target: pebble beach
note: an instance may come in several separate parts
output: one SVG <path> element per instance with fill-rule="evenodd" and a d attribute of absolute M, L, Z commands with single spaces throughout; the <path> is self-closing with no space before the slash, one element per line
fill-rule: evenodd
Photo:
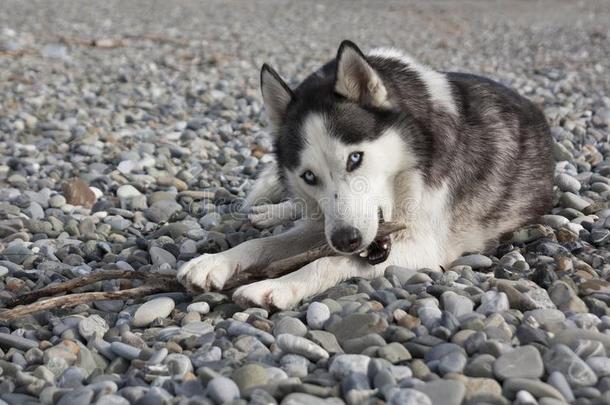
<path fill-rule="evenodd" d="M 273 404 L 508 405 L 610 404 L 610 3 L 606 1 L 348 1 L 310 2 L 287 0 L 149 2 L 145 1 L 0 0 L 0 319 L 6 303 L 24 293 L 93 273 L 116 270 L 174 275 L 181 264 L 201 254 L 224 251 L 244 241 L 283 232 L 290 224 L 260 229 L 237 211 L 258 172 L 275 158 L 259 91 L 259 67 L 266 61 L 294 86 L 332 57 L 342 39 L 351 39 L 362 48 L 397 46 L 435 69 L 484 75 L 516 89 L 545 112 L 554 139 L 555 177 L 553 209 L 537 222 L 516 230 L 490 252 L 470 252 L 443 270 L 388 267 L 382 278 L 348 280 L 286 312 L 239 307 L 228 294 L 172 292 L 125 300 L 107 300 L 44 311 L 0 323 L 0 405 L 167 405 Z M 107 280 L 79 288 L 76 292 L 115 291 L 138 286 L 138 280 Z"/>

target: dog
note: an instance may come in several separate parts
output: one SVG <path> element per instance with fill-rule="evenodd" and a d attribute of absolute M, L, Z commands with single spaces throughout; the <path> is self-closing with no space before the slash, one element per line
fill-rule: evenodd
<path fill-rule="evenodd" d="M 205 254 L 186 263 L 179 269 L 178 279 L 190 289 L 211 290 L 222 289 L 228 279 L 245 268 L 261 268 L 271 262 L 283 259 L 327 242 L 339 255 L 317 259 L 294 272 L 275 279 L 267 279 L 237 288 L 233 296 L 236 303 L 286 310 L 350 277 L 372 278 L 381 276 L 388 265 L 437 269 L 450 264 L 465 252 L 482 251 L 493 246 L 503 234 L 536 219 L 551 208 L 553 179 L 552 141 L 549 128 L 544 116 L 534 104 L 514 91 L 492 80 L 466 73 L 438 72 L 415 61 L 406 54 L 391 48 L 376 49 L 365 54 L 353 42 L 343 41 L 333 59 L 292 90 L 275 70 L 265 64 L 261 71 L 261 89 L 265 108 L 275 142 L 276 161 L 262 172 L 247 200 L 251 206 L 254 222 L 265 225 L 298 219 L 293 227 L 282 234 L 248 241 L 221 253 Z M 379 223 L 384 220 L 402 223 L 407 228 L 382 240 L 376 239 Z M 281 203 L 256 206 L 262 200 Z"/>

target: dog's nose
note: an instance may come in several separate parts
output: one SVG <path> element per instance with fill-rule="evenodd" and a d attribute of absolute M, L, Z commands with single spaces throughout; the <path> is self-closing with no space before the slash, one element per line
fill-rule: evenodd
<path fill-rule="evenodd" d="M 352 253 L 361 246 L 362 240 L 362 236 L 360 232 L 357 228 L 351 227 L 343 227 L 334 231 L 331 236 L 331 242 L 334 247 L 338 250 L 342 252 L 348 253 Z"/>

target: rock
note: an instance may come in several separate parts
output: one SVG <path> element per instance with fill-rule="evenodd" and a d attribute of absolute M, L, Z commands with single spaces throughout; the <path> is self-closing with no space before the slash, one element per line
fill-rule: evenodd
<path fill-rule="evenodd" d="M 595 373 L 599 378 L 606 377 L 610 377 L 610 358 L 606 357 L 589 357 L 586 361 L 586 363 Z"/>
<path fill-rule="evenodd" d="M 2 256 L 5 256 L 11 263 L 21 264 L 33 255 L 33 252 L 19 239 L 18 239 L 11 242 L 6 246 L 2 252 Z"/>
<path fill-rule="evenodd" d="M 94 314 L 86 318 L 79 322 L 78 326 L 79 332 L 81 336 L 88 340 L 99 338 L 102 338 L 109 328 L 108 324 L 106 322 L 103 318 L 98 315 Z"/>
<path fill-rule="evenodd" d="M 82 387 L 69 391 L 62 396 L 57 403 L 57 405 L 90 405 L 93 398 L 95 394 L 94 391 L 85 387 Z"/>
<path fill-rule="evenodd" d="M 25 351 L 39 346 L 38 342 L 16 335 L 9 334 L 5 333 L 0 333 L 0 346 L 6 349 L 13 347 L 16 349 Z"/>
<path fill-rule="evenodd" d="M 116 194 L 118 198 L 122 200 L 126 200 L 142 195 L 142 193 L 137 189 L 133 186 L 128 184 L 127 185 L 123 185 L 118 188 Z"/>
<path fill-rule="evenodd" d="M 447 311 L 457 318 L 470 313 L 474 311 L 474 304 L 471 300 L 466 297 L 459 295 L 452 291 L 445 291 L 441 296 L 441 303 L 445 311 Z"/>
<path fill-rule="evenodd" d="M 307 327 L 298 319 L 290 317 L 284 317 L 275 323 L 273 330 L 274 335 L 278 336 L 282 334 L 289 334 L 302 337 L 306 335 L 307 331 Z"/>
<path fill-rule="evenodd" d="M 572 208 L 579 211 L 583 211 L 586 207 L 590 205 L 590 203 L 575 194 L 571 192 L 564 192 L 561 197 L 560 201 L 562 205 L 568 208 Z"/>
<path fill-rule="evenodd" d="M 476 311 L 485 315 L 506 311 L 510 308 L 508 299 L 507 295 L 503 292 L 499 292 L 491 290 L 484 293 L 481 297 L 481 304 Z"/>
<path fill-rule="evenodd" d="M 236 383 L 242 393 L 253 387 L 265 385 L 268 381 L 268 377 L 266 371 L 261 365 L 255 364 L 248 364 L 238 368 L 233 371 L 232 376 L 233 381 Z"/>
<path fill-rule="evenodd" d="M 335 356 L 329 368 L 330 373 L 337 379 L 341 379 L 350 374 L 351 373 L 358 373 L 367 374 L 369 363 L 371 359 L 367 356 L 358 354 L 342 354 Z"/>
<path fill-rule="evenodd" d="M 594 385 L 598 379 L 593 370 L 568 347 L 562 344 L 557 344 L 544 354 L 544 363 L 548 373 L 558 372 L 564 375 L 571 386 L 576 387 L 586 387 Z"/>
<path fill-rule="evenodd" d="M 206 302 L 197 302 L 190 304 L 187 308 L 187 312 L 195 312 L 204 315 L 210 312 L 210 307 L 208 303 Z"/>
<path fill-rule="evenodd" d="M 322 329 L 325 323 L 330 317 L 330 310 L 327 305 L 319 302 L 313 302 L 309 305 L 306 316 L 307 322 L 310 328 L 315 329 Z"/>
<path fill-rule="evenodd" d="M 412 389 L 407 388 L 398 390 L 392 395 L 387 403 L 389 405 L 433 405 L 429 397 L 425 393 Z"/>
<path fill-rule="evenodd" d="M 469 266 L 473 269 L 487 268 L 492 266 L 493 263 L 491 259 L 486 256 L 478 254 L 471 254 L 473 255 L 468 255 L 460 257 L 452 263 L 451 263 L 449 267 L 462 266 Z"/>
<path fill-rule="evenodd" d="M 133 325 L 137 327 L 143 327 L 148 325 L 156 319 L 159 318 L 164 318 L 168 316 L 174 308 L 175 306 L 173 299 L 166 297 L 159 297 L 151 300 L 141 305 L 136 311 L 133 318 Z"/>
<path fill-rule="evenodd" d="M 564 173 L 561 173 L 555 177 L 555 183 L 561 191 L 565 192 L 578 193 L 581 188 L 581 184 L 578 180 L 571 176 Z"/>
<path fill-rule="evenodd" d="M 321 359 L 329 359 L 329 353 L 321 347 L 307 339 L 302 337 L 289 334 L 281 334 L 276 337 L 276 342 L 282 350 L 288 353 L 292 353 L 301 355 L 313 361 L 317 361 Z"/>
<path fill-rule="evenodd" d="M 509 398 L 514 398 L 518 392 L 523 390 L 528 392 L 538 398 L 545 397 L 553 398 L 561 401 L 565 401 L 565 399 L 561 393 L 552 386 L 535 379 L 513 378 L 515 379 L 509 379 L 504 383 L 503 388 L 504 395 Z"/>
<path fill-rule="evenodd" d="M 587 305 L 579 298 L 574 290 L 566 283 L 563 281 L 559 280 L 554 282 L 548 291 L 550 298 L 560 311 L 567 313 L 587 313 L 588 311 Z"/>
<path fill-rule="evenodd" d="M 172 200 L 162 200 L 154 203 L 147 209 L 144 212 L 145 217 L 149 220 L 153 222 L 160 223 L 167 222 L 172 216 L 178 212 L 182 211 L 182 207 L 176 202 Z"/>
<path fill-rule="evenodd" d="M 363 336 L 372 333 L 379 333 L 385 331 L 388 325 L 386 320 L 377 315 L 378 314 L 368 313 L 363 314 L 357 313 L 349 315 L 338 322 L 331 325 L 327 330 L 335 335 L 339 342 L 349 339 Z"/>
<path fill-rule="evenodd" d="M 333 334 L 325 331 L 312 330 L 308 332 L 307 337 L 315 343 L 319 345 L 329 353 L 329 354 L 342 353 L 343 351 L 336 338 Z"/>
<path fill-rule="evenodd" d="M 240 398 L 240 393 L 239 388 L 236 383 L 232 380 L 228 378 L 224 377 L 214 377 L 207 385 L 207 395 L 217 404 L 223 404 Z"/>
<path fill-rule="evenodd" d="M 551 227 L 554 229 L 558 230 L 570 223 L 570 221 L 565 217 L 558 215 L 543 215 L 540 220 L 541 222 L 542 223 Z"/>
<path fill-rule="evenodd" d="M 544 366 L 541 355 L 534 346 L 525 346 L 517 347 L 511 351 L 502 355 L 494 362 L 493 369 L 494 374 L 501 380 L 505 380 L 513 378 L 529 378 L 536 379 L 541 377 L 544 372 Z"/>
<path fill-rule="evenodd" d="M 377 353 L 378 356 L 385 359 L 391 363 L 394 364 L 400 363 L 411 359 L 412 357 L 408 350 L 401 344 L 397 342 L 394 342 L 380 348 Z"/>
<path fill-rule="evenodd" d="M 128 360 L 133 360 L 139 357 L 141 351 L 142 350 L 124 343 L 115 341 L 111 343 L 111 349 L 116 355 L 124 358 Z"/>
<path fill-rule="evenodd" d="M 87 183 L 80 179 L 72 179 L 72 180 L 65 182 L 63 186 L 62 185 L 62 190 L 68 204 L 78 206 L 82 206 L 86 208 L 91 208 L 97 199 L 93 191 L 89 187 Z"/>
<path fill-rule="evenodd" d="M 171 268 L 176 268 L 176 257 L 171 253 L 165 250 L 154 246 L 150 248 L 149 253 L 151 257 L 151 260 L 154 265 L 160 266 L 166 263 Z"/>
<path fill-rule="evenodd" d="M 460 405 L 465 397 L 466 389 L 462 382 L 454 380 L 433 380 L 422 385 L 418 385 L 413 388 L 426 394 L 434 405 Z"/>

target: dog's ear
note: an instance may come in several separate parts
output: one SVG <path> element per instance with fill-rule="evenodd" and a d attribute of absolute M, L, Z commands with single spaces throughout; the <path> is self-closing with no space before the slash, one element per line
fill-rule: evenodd
<path fill-rule="evenodd" d="M 365 56 L 359 48 L 351 41 L 345 40 L 340 45 L 337 56 L 337 61 L 335 91 L 341 95 L 349 99 L 360 103 L 377 107 L 389 106 L 389 102 L 387 98 L 387 91 L 380 77 L 367 60 Z"/>
<path fill-rule="evenodd" d="M 263 64 L 261 71 L 261 89 L 263 100 L 269 120 L 273 127 L 277 127 L 280 125 L 287 108 L 293 97 L 293 93 L 277 72 L 267 64 Z"/>

